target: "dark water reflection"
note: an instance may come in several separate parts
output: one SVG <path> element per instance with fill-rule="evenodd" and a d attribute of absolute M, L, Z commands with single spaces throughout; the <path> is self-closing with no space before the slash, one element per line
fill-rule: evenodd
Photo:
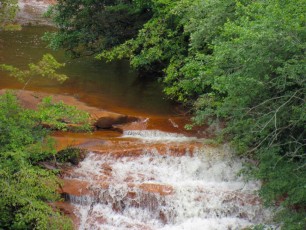
<path fill-rule="evenodd" d="M 58 61 L 66 63 L 66 67 L 61 71 L 69 76 L 69 80 L 61 85 L 56 82 L 44 79 L 38 79 L 33 81 L 26 89 L 48 92 L 73 95 L 83 101 L 91 105 L 119 112 L 133 111 L 135 113 L 139 113 L 159 115 L 168 115 L 173 114 L 173 106 L 169 101 L 165 100 L 160 86 L 154 81 L 143 80 L 139 81 L 135 72 L 130 69 L 128 63 L 125 61 L 106 63 L 90 58 L 84 58 L 72 60 L 65 56 L 63 51 L 54 52 L 45 47 L 47 44 L 40 39 L 45 31 L 53 29 L 46 27 L 25 27 L 22 31 L 8 32 L 0 32 L 0 63 L 12 64 L 21 68 L 25 68 L 29 62 L 36 62 L 41 59 L 42 55 L 46 53 L 51 53 L 56 57 Z M 12 78 L 8 77 L 6 73 L 0 72 L 0 88 L 22 88 L 22 85 Z"/>

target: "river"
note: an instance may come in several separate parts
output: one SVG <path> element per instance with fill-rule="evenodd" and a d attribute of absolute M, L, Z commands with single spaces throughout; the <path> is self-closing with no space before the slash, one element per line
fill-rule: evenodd
<path fill-rule="evenodd" d="M 61 85 L 49 80 L 35 80 L 28 86 L 27 90 L 58 94 L 69 95 L 91 106 L 110 111 L 139 117 L 138 121 L 118 126 L 122 132 L 114 130 L 100 130 L 91 134 L 73 133 L 54 133 L 55 138 L 60 142 L 85 148 L 89 151 L 87 157 L 77 166 L 65 171 L 62 175 L 64 183 L 62 191 L 67 203 L 71 206 L 71 214 L 74 218 L 76 228 L 82 230 L 86 229 L 121 230 L 125 229 L 152 230 L 162 229 L 175 230 L 243 229 L 262 223 L 270 223 L 271 211 L 263 208 L 262 203 L 257 194 L 261 183 L 257 181 L 246 181 L 239 173 L 244 161 L 234 156 L 227 145 L 215 146 L 207 144 L 206 134 L 200 129 L 193 132 L 185 132 L 184 128 L 187 118 L 179 114 L 175 105 L 164 98 L 161 88 L 156 82 L 138 78 L 136 73 L 130 69 L 127 62 L 104 63 L 90 58 L 86 58 L 70 60 L 63 52 L 54 52 L 46 48 L 46 43 L 39 39 L 45 31 L 53 29 L 49 27 L 35 27 L 24 27 L 22 31 L 0 32 L 0 62 L 25 68 L 27 63 L 39 60 L 43 54 L 48 52 L 54 54 L 59 61 L 66 62 L 66 67 L 61 71 L 69 76 L 69 80 Z M 19 89 L 22 85 L 0 71 L 0 88 Z"/>
<path fill-rule="evenodd" d="M 84 58 L 71 60 L 62 52 L 55 52 L 46 48 L 47 43 L 42 41 L 41 37 L 47 29 L 52 30 L 52 27 L 35 26 L 37 27 L 24 27 L 23 31 L 7 32 L 1 32 L 0 39 L 0 47 L 1 45 L 0 61 L 9 64 L 13 64 L 18 67 L 22 68 L 26 68 L 28 63 L 39 61 L 46 52 L 50 53 L 54 55 L 58 61 L 66 63 L 66 67 L 61 72 L 69 76 L 69 80 L 61 85 L 54 81 L 39 79 L 30 83 L 27 89 L 32 90 L 36 90 L 53 93 L 62 93 L 73 95 L 86 102 L 91 105 L 121 112 L 124 110 L 130 110 L 144 113 L 166 115 L 173 114 L 173 108 L 169 102 L 162 97 L 161 88 L 156 82 L 144 79 L 140 80 L 135 72 L 130 69 L 128 63 L 123 61 L 111 63 L 105 63 L 89 58 Z M 13 79 L 5 76 L 0 79 L 1 88 L 10 87 L 21 88 L 21 84 L 19 84 Z"/>

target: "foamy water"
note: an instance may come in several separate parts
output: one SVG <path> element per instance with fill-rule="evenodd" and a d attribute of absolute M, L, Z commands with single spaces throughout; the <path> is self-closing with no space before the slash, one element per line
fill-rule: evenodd
<path fill-rule="evenodd" d="M 125 156 L 117 158 L 109 154 L 102 154 L 90 153 L 69 178 L 90 182 L 90 194 L 78 197 L 70 195 L 70 201 L 76 206 L 76 213 L 80 218 L 80 229 L 111 229 L 144 229 L 175 230 L 186 229 L 190 230 L 227 229 L 241 229 L 261 223 L 268 223 L 271 218 L 271 212 L 263 208 L 260 200 L 256 194 L 261 184 L 257 181 L 251 181 L 247 182 L 238 174 L 244 163 L 231 155 L 227 148 L 221 148 L 203 147 L 187 153 L 183 156 L 160 155 L 157 149 L 143 149 L 143 154 L 139 156 Z M 141 140 L 145 140 L 150 142 L 159 141 L 163 138 L 173 141 L 177 139 L 187 141 L 188 138 L 178 134 L 171 134 L 158 131 L 129 132 L 123 133 L 123 137 L 134 137 L 139 136 Z"/>
<path fill-rule="evenodd" d="M 181 134 L 175 133 L 170 133 L 157 130 L 128 130 L 123 132 L 123 136 L 121 137 L 128 138 L 136 138 L 140 139 L 144 141 L 152 141 L 177 142 L 195 141 L 199 141 L 199 139 L 195 137 L 187 137 Z"/>

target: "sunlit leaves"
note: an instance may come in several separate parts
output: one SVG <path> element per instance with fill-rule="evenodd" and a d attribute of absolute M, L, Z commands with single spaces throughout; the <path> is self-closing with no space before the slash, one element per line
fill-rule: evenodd
<path fill-rule="evenodd" d="M 18 80 L 24 83 L 24 88 L 28 85 L 33 78 L 39 77 L 50 78 L 48 79 L 53 79 L 61 83 L 67 80 L 68 78 L 66 75 L 57 73 L 58 69 L 65 66 L 66 65 L 58 62 L 57 62 L 55 58 L 50 54 L 45 54 L 40 61 L 35 64 L 33 63 L 28 64 L 28 70 L 21 70 L 11 65 L 4 64 L 0 64 L 0 69 L 8 72 L 10 76 L 14 77 Z"/>
<path fill-rule="evenodd" d="M 89 114 L 83 111 L 78 110 L 75 106 L 71 106 L 67 105 L 62 102 L 53 102 L 51 97 L 47 97 L 42 100 L 42 103 L 38 106 L 38 110 L 37 117 L 41 123 L 46 125 L 53 129 L 64 130 L 71 130 L 88 131 L 91 129 L 89 117 Z"/>

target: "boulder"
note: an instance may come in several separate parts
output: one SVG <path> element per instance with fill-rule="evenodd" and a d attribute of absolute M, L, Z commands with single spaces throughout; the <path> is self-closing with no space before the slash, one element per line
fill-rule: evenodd
<path fill-rule="evenodd" d="M 90 183 L 86 181 L 83 181 L 75 179 L 64 179 L 63 182 L 62 186 L 58 189 L 59 193 L 66 195 L 74 196 L 79 197 L 89 195 L 91 195 L 90 187 Z"/>
<path fill-rule="evenodd" d="M 172 186 L 168 185 L 159 184 L 151 183 L 143 183 L 138 187 L 141 189 L 146 192 L 151 193 L 157 193 L 163 196 L 172 195 L 174 192 L 174 188 Z"/>
<path fill-rule="evenodd" d="M 108 129 L 113 128 L 114 125 L 117 125 L 132 122 L 139 120 L 137 118 L 128 116 L 126 115 L 122 115 L 118 114 L 118 115 L 100 117 L 95 123 L 95 125 L 97 128 L 104 129 Z"/>

